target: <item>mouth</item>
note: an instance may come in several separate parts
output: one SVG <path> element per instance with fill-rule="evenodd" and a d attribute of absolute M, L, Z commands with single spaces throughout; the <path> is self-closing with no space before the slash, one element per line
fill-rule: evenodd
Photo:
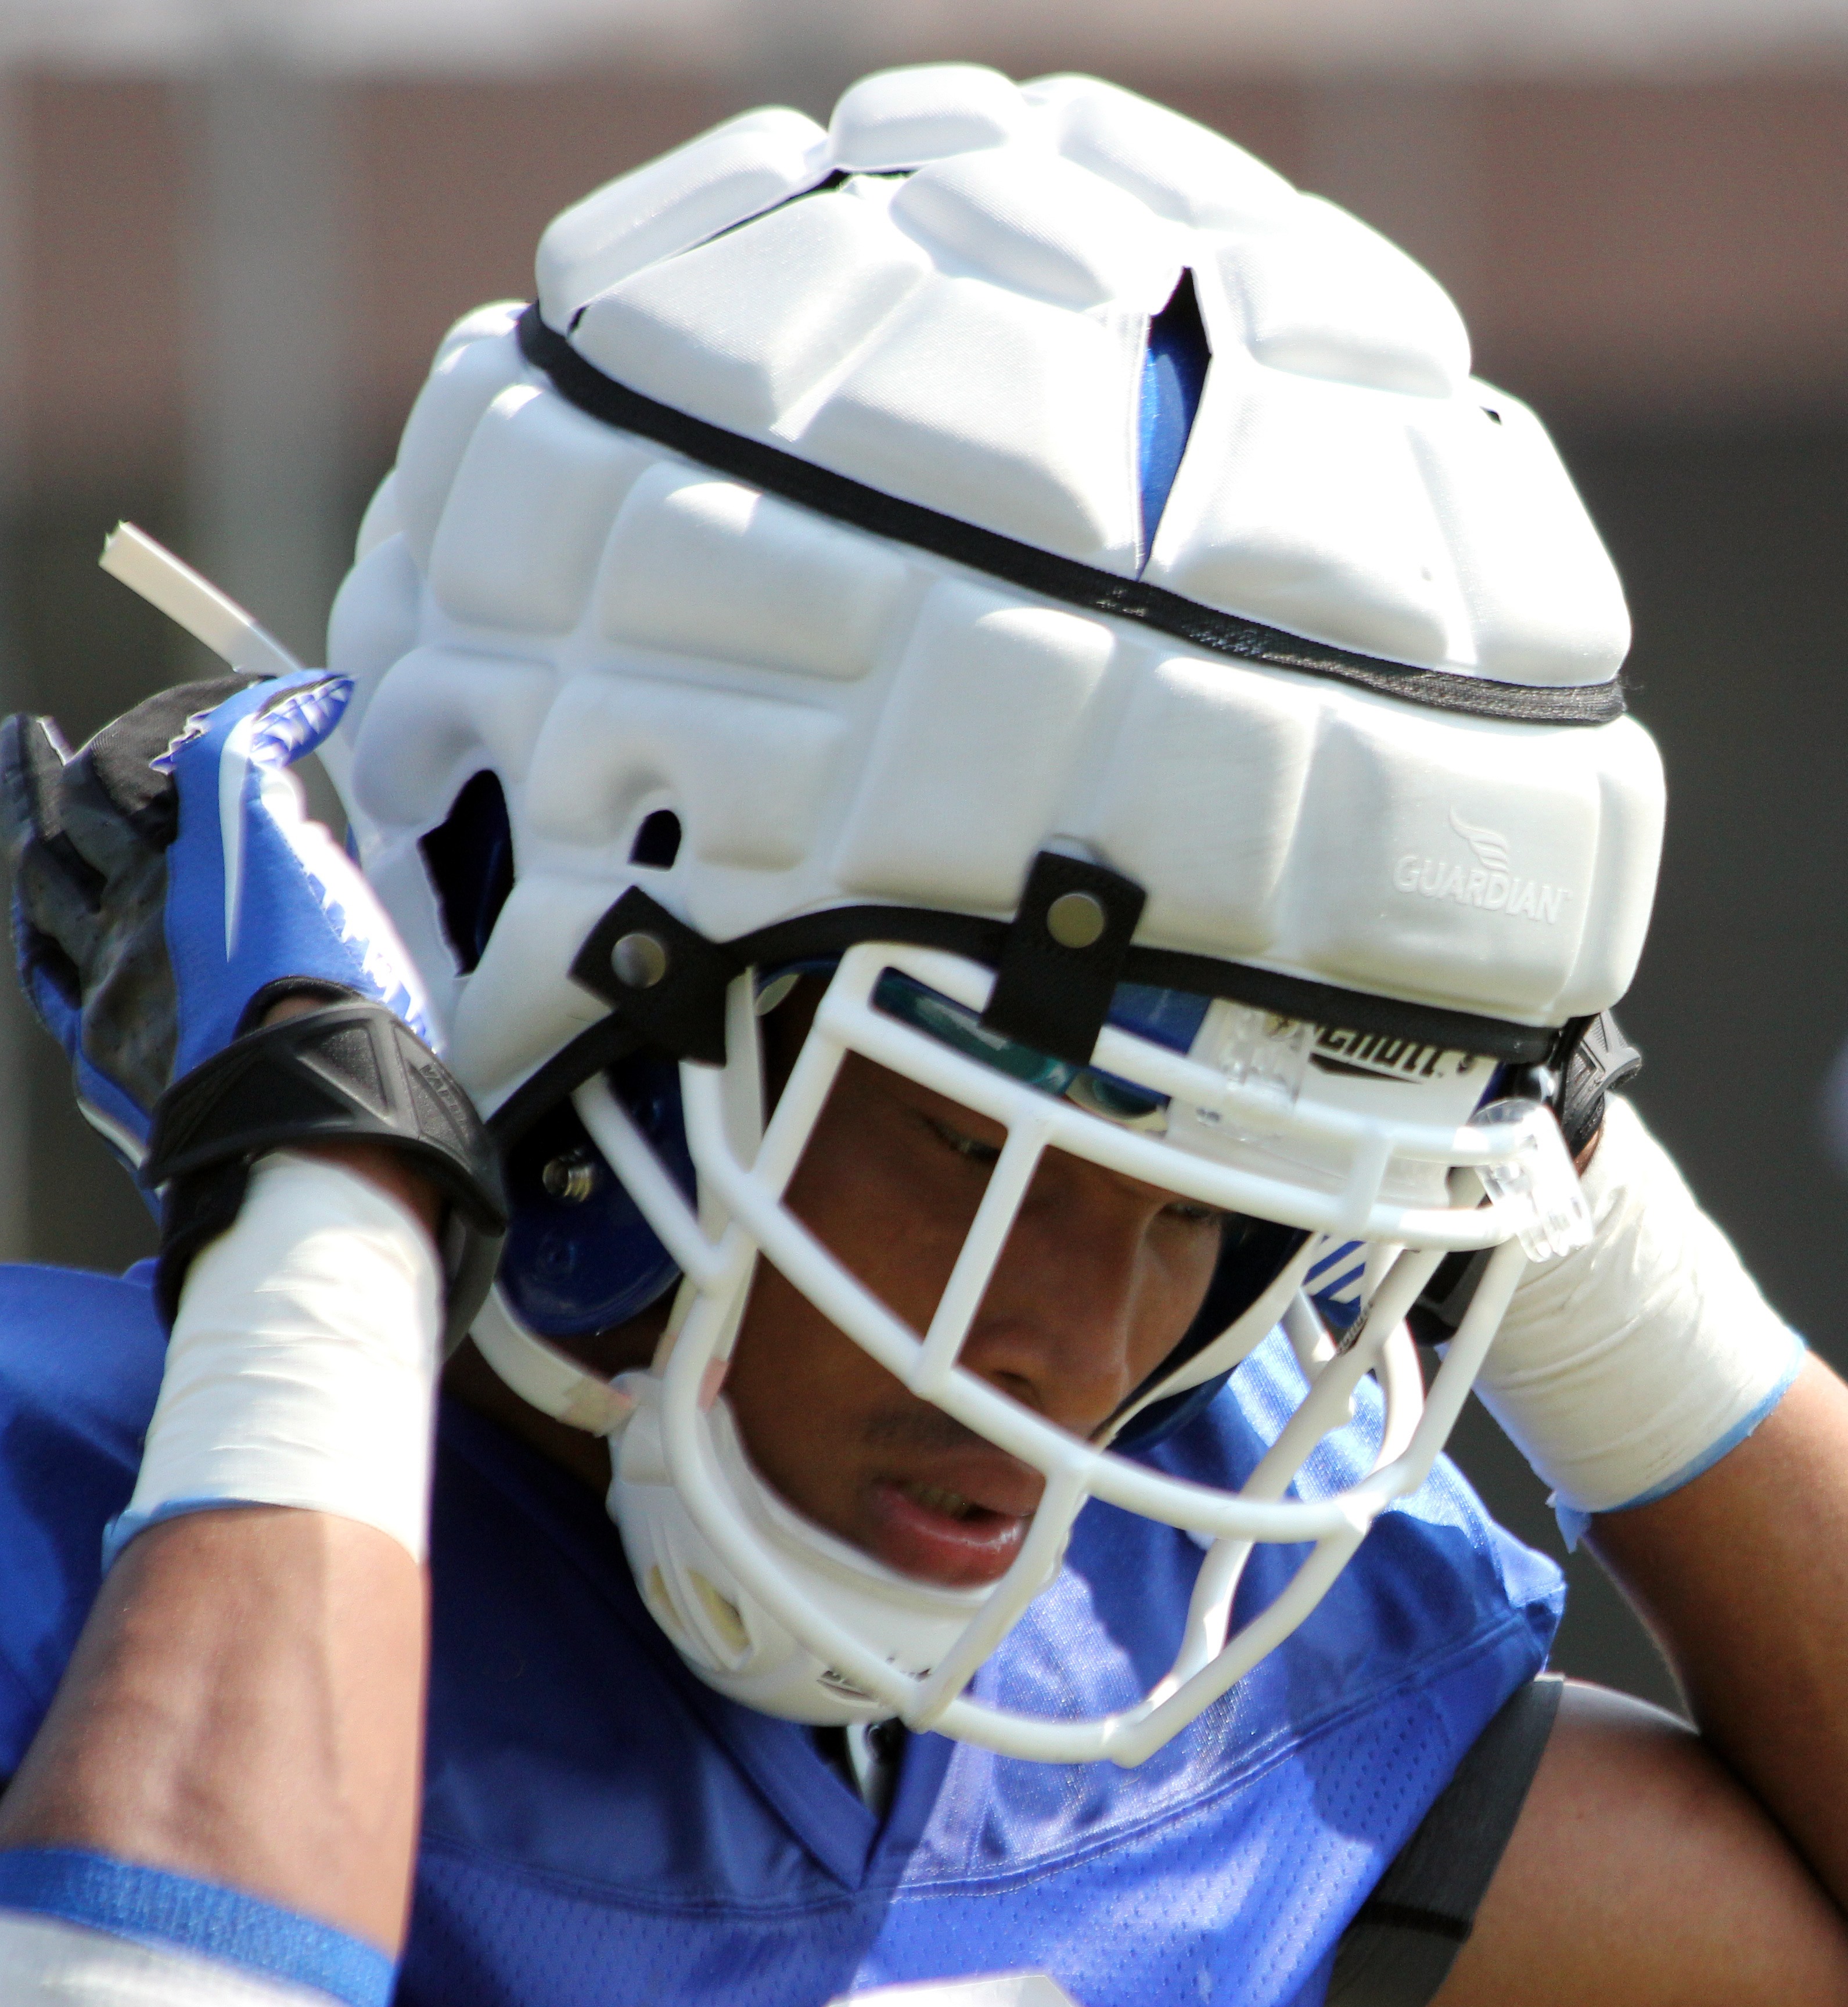
<path fill-rule="evenodd" d="M 979 1587 L 997 1580 L 1014 1561 L 1025 1537 L 1041 1484 L 1036 1473 L 1025 1473 L 1027 1482 L 1011 1477 L 986 1482 L 965 1477 L 967 1488 L 912 1479 L 886 1478 L 872 1487 L 873 1537 L 869 1545 L 876 1558 L 900 1572 L 950 1588 Z"/>

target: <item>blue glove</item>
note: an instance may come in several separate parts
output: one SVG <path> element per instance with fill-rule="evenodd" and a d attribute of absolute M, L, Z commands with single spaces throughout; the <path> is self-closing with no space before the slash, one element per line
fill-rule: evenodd
<path fill-rule="evenodd" d="M 80 1109 L 132 1166 L 141 1161 L 155 1104 L 166 1088 L 251 1027 L 273 999 L 291 990 L 333 992 L 383 1003 L 434 1046 L 427 1004 L 409 957 L 359 871 L 321 826 L 309 820 L 288 767 L 319 745 L 337 724 L 351 692 L 347 679 L 312 671 L 253 683 L 239 678 L 183 686 L 149 698 L 70 756 L 51 720 L 15 714 L 0 726 L 0 817 L 14 873 L 16 943 L 22 979 L 37 1011 L 70 1056 Z"/>

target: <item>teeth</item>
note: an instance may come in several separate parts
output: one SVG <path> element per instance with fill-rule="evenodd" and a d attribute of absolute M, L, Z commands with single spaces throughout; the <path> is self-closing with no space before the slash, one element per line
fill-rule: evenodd
<path fill-rule="evenodd" d="M 904 1494 L 926 1508 L 949 1516 L 961 1518 L 970 1517 L 980 1509 L 965 1496 L 943 1488 L 908 1482 L 899 1487 Z"/>

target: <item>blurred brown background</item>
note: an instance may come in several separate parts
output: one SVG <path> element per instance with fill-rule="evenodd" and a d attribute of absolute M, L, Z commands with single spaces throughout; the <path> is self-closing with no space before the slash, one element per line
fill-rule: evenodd
<path fill-rule="evenodd" d="M 820 115 L 853 74 L 893 61 L 951 55 L 994 62 L 1017 76 L 1092 68 L 1203 119 L 1395 235 L 1453 289 L 1472 326 L 1481 372 L 1534 402 L 1553 425 L 1627 580 L 1636 623 L 1635 708 L 1664 744 L 1672 788 L 1668 855 L 1652 942 L 1624 1019 L 1649 1060 L 1639 1098 L 1779 1305 L 1822 1351 L 1848 1361 L 1844 1190 L 1818 1139 L 1822 1079 L 1848 1025 L 1848 935 L 1839 890 L 1848 815 L 1836 771 L 1848 714 L 1842 544 L 1848 503 L 1848 9 L 1684 0 L 1521 12 L 1469 5 L 1254 6 L 1233 23 L 1178 0 L 1148 0 L 1131 21 L 1094 5 L 889 7 L 869 20 L 824 0 L 689 9 L 467 0 L 185 6 L 178 0 L 0 0 L 0 675 L 6 705 L 55 711 L 73 739 L 193 664 L 174 632 L 94 568 L 104 532 L 126 515 L 199 563 L 310 660 L 353 529 L 442 330 L 471 305 L 528 291 L 533 244 L 548 217 L 593 185 L 745 104 L 778 97 Z M 15 1007 L 0 1053 L 0 1252 L 116 1267 L 148 1249 L 150 1226 L 125 1180 L 69 1109 L 59 1055 Z M 1653 1695 L 1672 1691 L 1641 1633 L 1581 1557 L 1561 1662 Z M 1536 1487 L 1477 1413 L 1459 1453 L 1495 1503 L 1529 1536 L 1558 1547 Z"/>

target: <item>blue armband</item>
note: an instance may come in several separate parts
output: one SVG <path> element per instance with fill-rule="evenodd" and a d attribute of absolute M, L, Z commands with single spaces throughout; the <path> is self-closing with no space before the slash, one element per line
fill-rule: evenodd
<path fill-rule="evenodd" d="M 1799 1334 L 1792 1334 L 1796 1341 L 1786 1370 L 1769 1394 L 1726 1433 L 1672 1476 L 1636 1497 L 1594 1514 L 1554 1500 L 1551 1501 L 1567 1550 L 1575 1553 L 1596 1516 L 1631 1510 L 1656 1502 L 1684 1487 L 1717 1463 L 1755 1432 L 1779 1406 L 1795 1381 L 1807 1356 L 1807 1346 Z"/>
<path fill-rule="evenodd" d="M 397 1977 L 396 1962 L 377 1948 L 333 1928 L 238 1891 L 171 1872 L 79 1850 L 28 1848 L 0 1852 L 0 1907 L 66 1922 L 164 1950 L 213 1959 L 272 1980 L 320 1991 L 346 2007 L 389 2007 Z"/>

